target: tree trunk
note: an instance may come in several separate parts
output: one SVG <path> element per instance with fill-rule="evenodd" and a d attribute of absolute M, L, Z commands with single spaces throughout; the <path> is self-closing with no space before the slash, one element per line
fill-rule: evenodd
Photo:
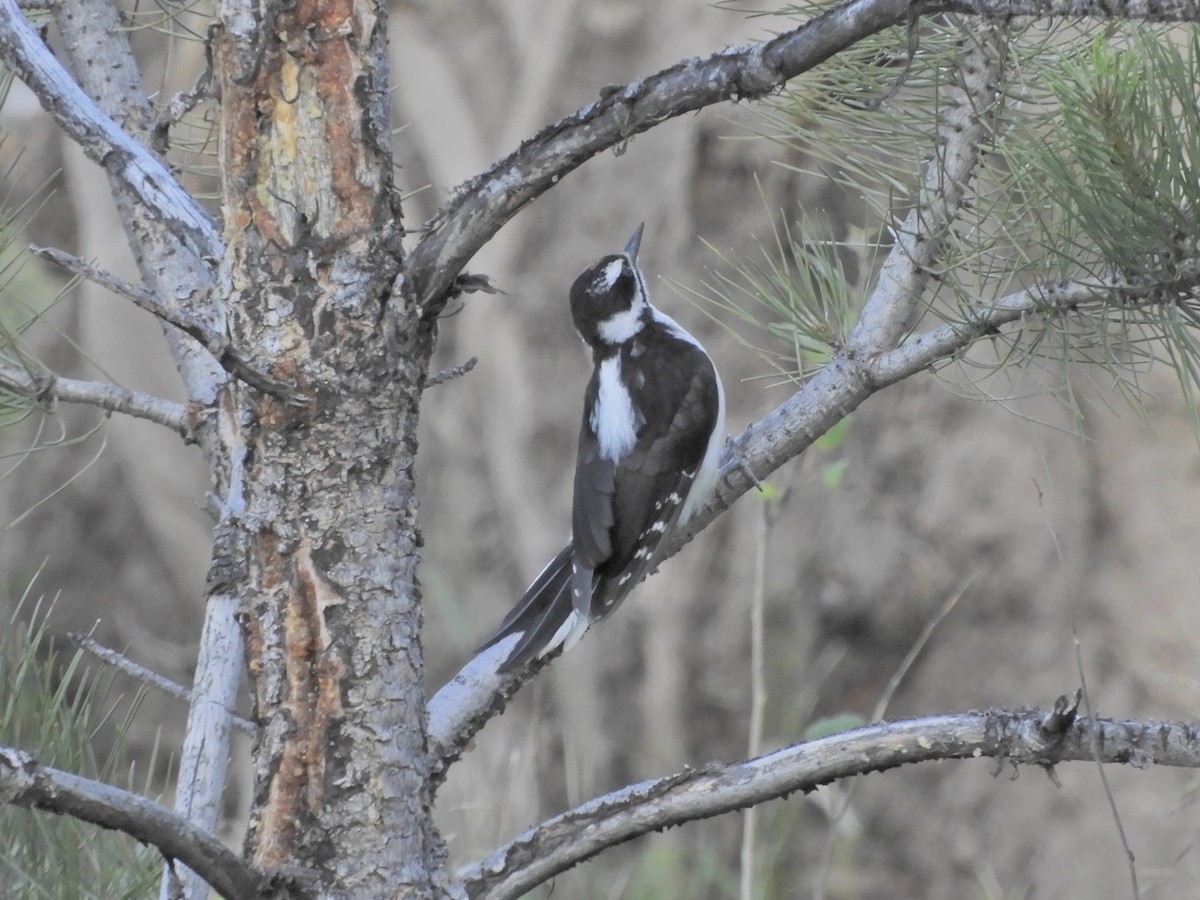
<path fill-rule="evenodd" d="M 392 188 L 386 101 L 385 11 L 374 4 L 335 2 L 263 7 L 261 22 L 233 3 L 224 5 L 213 57 L 221 104 L 224 235 L 228 250 L 221 277 L 236 346 L 262 349 L 257 363 L 276 377 L 293 381 L 306 399 L 301 406 L 241 388 L 245 491 L 238 544 L 246 549 L 245 625 L 252 692 L 260 725 L 248 851 L 258 866 L 318 871 L 315 894 L 362 897 L 433 896 L 445 849 L 431 822 L 426 773 L 414 478 L 418 405 L 434 329 L 393 286 L 400 263 L 400 213 Z"/>

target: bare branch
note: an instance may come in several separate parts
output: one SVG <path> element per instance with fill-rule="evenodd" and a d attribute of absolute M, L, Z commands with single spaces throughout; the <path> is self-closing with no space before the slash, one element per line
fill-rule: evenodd
<path fill-rule="evenodd" d="M 308 400 L 294 386 L 260 372 L 243 360 L 233 348 L 230 340 L 211 329 L 199 318 L 164 302 L 147 289 L 121 278 L 58 248 L 30 246 L 29 251 L 130 300 L 139 307 L 180 330 L 201 344 L 227 372 L 254 388 L 277 397 L 292 405 L 302 405 Z"/>
<path fill-rule="evenodd" d="M 928 0 L 914 5 L 905 0 L 846 0 L 793 30 L 762 43 L 725 50 L 706 59 L 684 61 L 638 81 L 606 89 L 600 99 L 542 130 L 490 169 L 465 183 L 429 224 L 431 230 L 409 256 L 405 266 L 406 281 L 428 313 L 437 313 L 460 270 L 514 214 L 587 160 L 671 118 L 724 101 L 762 97 L 848 47 L 891 26 L 905 24 L 914 9 L 919 16 L 949 11 L 1001 20 L 1013 16 L 1131 19 L 1154 21 L 1200 21 L 1200 7 L 1190 0 L 957 0 Z"/>
<path fill-rule="evenodd" d="M 240 604 L 240 594 L 214 591 L 209 593 L 184 744 L 182 750 L 175 802 L 175 812 L 200 828 L 216 831 L 220 820 L 223 794 L 229 761 L 230 734 L 235 720 L 233 712 L 245 660 L 242 631 L 236 617 Z M 195 875 L 183 874 L 184 896 L 203 898 L 207 896 L 195 876 L 208 880 L 204 873 L 189 866 Z M 219 552 L 224 542 L 218 538 L 213 555 Z M 168 897 L 165 881 L 161 896 Z"/>
<path fill-rule="evenodd" d="M 34 376 L 24 369 L 10 364 L 0 362 L 0 389 L 28 399 L 52 410 L 56 402 L 88 405 L 111 412 L 118 412 L 157 423 L 173 430 L 190 443 L 194 440 L 196 424 L 185 406 L 153 395 L 126 389 L 110 383 L 84 381 L 49 375 Z"/>
<path fill-rule="evenodd" d="M 1178 266 L 1174 283 L 1135 285 L 1123 276 L 1036 286 L 975 309 L 964 321 L 942 325 L 885 353 L 867 358 L 847 349 L 840 352 L 801 389 L 772 412 L 729 441 L 723 452 L 719 480 L 713 497 L 693 517 L 685 530 L 674 532 L 660 545 L 658 561 L 667 560 L 758 482 L 809 447 L 812 442 L 877 391 L 927 369 L 963 351 L 976 340 L 1010 323 L 1033 324 L 1085 304 L 1119 296 L 1127 303 L 1195 289 L 1200 283 L 1200 260 L 1188 260 Z M 440 775 L 459 757 L 475 734 L 541 666 L 536 666 L 501 677 L 494 671 L 505 656 L 506 645 L 501 643 L 472 660 L 428 702 L 431 770 Z"/>
<path fill-rule="evenodd" d="M 493 900 L 516 898 L 550 878 L 612 846 L 648 832 L 742 808 L 799 791 L 808 792 L 839 779 L 923 761 L 988 757 L 1009 765 L 1026 764 L 1048 768 L 1065 761 L 1092 761 L 1094 745 L 1099 747 L 1103 763 L 1200 767 L 1200 724 L 1096 720 L 1076 718 L 1076 702 L 1063 697 L 1051 712 L 1036 710 L 975 712 L 870 726 L 794 746 L 743 763 L 713 765 L 630 786 L 594 800 L 535 827 L 468 871 L 462 882 L 469 897 Z"/>
<path fill-rule="evenodd" d="M 890 350 L 914 324 L 933 267 L 940 261 L 951 226 L 962 207 L 969 181 L 976 169 L 982 143 L 989 137 L 1000 84 L 1000 49 L 997 29 L 989 25 L 976 35 L 964 32 L 964 40 L 971 42 L 959 64 L 961 85 L 949 89 L 950 101 L 938 117 L 938 131 L 916 203 L 898 229 L 895 240 L 881 268 L 875 286 L 848 341 L 848 346 L 863 354 Z"/>
<path fill-rule="evenodd" d="M 192 702 L 192 692 L 185 687 L 109 648 L 87 635 L 71 631 L 68 636 L 81 649 L 129 676 L 145 683 L 172 697 L 189 704 Z M 234 727 L 246 734 L 253 735 L 256 729 L 254 723 L 242 716 L 232 715 L 231 722 Z"/>
<path fill-rule="evenodd" d="M 32 89 L 44 107 L 87 156 L 129 187 L 149 213 L 159 220 L 201 259 L 218 260 L 223 254 L 222 244 L 212 219 L 178 183 L 166 168 L 123 130 L 89 98 L 53 56 L 22 14 L 15 0 L 0 0 L 0 59 Z"/>
<path fill-rule="evenodd" d="M 1200 8 L 1191 0 L 1071 0 L 935 0 L 930 3 L 918 3 L 919 13 L 923 15 L 934 11 L 963 13 L 1001 21 L 1017 17 L 1122 20 L 1136 20 L 1152 22 L 1200 22 Z"/>
<path fill-rule="evenodd" d="M 853 43 L 905 19 L 910 5 L 906 0 L 849 0 L 794 30 L 766 42 L 724 51 L 703 60 L 687 60 L 629 85 L 607 87 L 601 99 L 546 128 L 491 168 L 463 186 L 429 225 L 433 229 L 410 254 L 405 268 L 419 301 L 435 313 L 459 271 L 510 217 L 585 161 L 673 117 L 723 101 L 764 96 Z"/>
<path fill-rule="evenodd" d="M 225 897 L 238 898 L 263 895 L 272 880 L 226 848 L 218 839 L 158 804 L 129 792 L 56 769 L 40 765 L 32 755 L 7 747 L 0 747 L 0 802 L 69 816 L 129 835 L 139 841 L 157 847 L 166 858 L 183 861 Z"/>
<path fill-rule="evenodd" d="M 1123 302 L 1154 301 L 1163 292 L 1192 292 L 1200 285 L 1200 259 L 1183 261 L 1175 269 L 1175 279 L 1168 285 L 1157 283 L 1135 284 L 1123 275 L 1075 281 L 1069 280 L 1034 286 L 999 299 L 990 305 L 975 308 L 964 321 L 948 323 L 915 337 L 893 350 L 878 356 L 869 363 L 870 377 L 880 388 L 895 383 L 956 354 L 979 338 L 1027 317 L 1040 322 L 1039 314 L 1055 315 L 1090 303 L 1112 300 L 1119 296 Z"/>

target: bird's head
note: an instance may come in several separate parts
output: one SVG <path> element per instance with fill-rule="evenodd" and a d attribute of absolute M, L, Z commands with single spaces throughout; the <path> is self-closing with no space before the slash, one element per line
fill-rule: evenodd
<path fill-rule="evenodd" d="M 639 333 L 651 315 L 644 279 L 636 264 L 637 256 L 645 223 L 637 227 L 621 254 L 605 256 L 578 276 L 570 290 L 570 304 L 575 327 L 585 342 L 595 348 L 620 344 Z"/>

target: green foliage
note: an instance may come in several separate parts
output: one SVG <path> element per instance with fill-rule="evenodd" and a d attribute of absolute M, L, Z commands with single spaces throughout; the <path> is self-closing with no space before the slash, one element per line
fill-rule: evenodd
<path fill-rule="evenodd" d="M 44 607 L 30 603 L 27 596 L 4 624 L 0 637 L 0 743 L 34 753 L 41 763 L 93 778 L 133 780 L 120 751 L 120 739 L 138 704 L 109 699 L 110 679 L 84 667 L 79 650 L 67 656 L 47 647 Z M 143 898 L 155 892 L 162 862 L 156 852 L 126 837 L 65 817 L 3 805 L 0 811 L 0 897 L 30 900 Z M 99 729 L 116 727 L 115 751 L 98 760 L 92 746 Z M 123 704 L 128 709 L 120 722 L 110 721 Z M 20 612 L 32 605 L 29 621 L 23 621 Z"/>
<path fill-rule="evenodd" d="M 1174 368 L 1189 399 L 1200 382 L 1200 345 L 1195 328 L 1200 321 L 1196 262 L 1200 249 L 1200 183 L 1194 167 L 1200 159 L 1200 114 L 1194 88 L 1200 81 L 1200 41 L 1194 32 L 1181 44 L 1176 33 L 1150 26 L 1127 26 L 1079 41 L 1042 70 L 1045 97 L 1041 113 L 1022 122 L 1022 139 L 1009 143 L 1006 157 L 1014 174 L 1013 188 L 1021 193 L 1037 224 L 1037 267 L 1040 277 L 1100 275 L 1116 271 L 1132 289 L 1100 297 L 1039 333 L 1031 332 L 1029 349 L 1102 365 L 1127 394 L 1137 397 L 1136 374 L 1153 360 L 1164 360 Z M 1049 336 L 1049 350 L 1039 346 Z"/>
<path fill-rule="evenodd" d="M 861 243 L 803 238 L 821 227 L 805 218 L 795 227 L 784 220 L 774 226 L 769 241 L 757 241 L 757 252 L 749 258 L 736 258 L 708 245 L 721 263 L 697 289 L 684 288 L 718 313 L 725 312 L 747 324 L 763 329 L 772 340 L 762 346 L 742 338 L 744 342 L 779 373 L 798 379 L 826 362 L 842 346 L 858 314 L 858 300 L 846 272 L 847 257 L 865 250 Z"/>
<path fill-rule="evenodd" d="M 1008 27 L 994 127 L 944 245 L 922 303 L 927 315 L 957 323 L 1005 295 L 1066 280 L 1121 277 L 1130 290 L 1113 291 L 1073 310 L 1048 309 L 989 339 L 990 353 L 960 354 L 958 361 L 983 394 L 983 380 L 1005 370 L 1016 380 L 1049 369 L 1056 382 L 1040 385 L 1074 402 L 1061 383 L 1062 362 L 1091 364 L 1124 396 L 1140 406 L 1139 375 L 1152 360 L 1171 364 L 1189 395 L 1200 385 L 1199 299 L 1200 269 L 1200 110 L 1194 90 L 1200 82 L 1200 37 L 1157 25 L 1056 23 Z M 976 36 L 975 25 L 949 18 L 923 20 L 910 57 L 904 28 L 883 32 L 832 58 L 768 104 L 756 133 L 784 147 L 780 164 L 843 188 L 834 211 L 784 210 L 771 238 L 743 253 L 716 252 L 716 271 L 696 292 L 730 319 L 756 327 L 763 339 L 746 338 L 778 372 L 801 378 L 838 349 L 870 289 L 886 241 L 845 236 L 895 233 L 919 197 L 925 169 L 940 151 L 937 116 L 960 81 L 960 60 Z M 823 4 L 806 4 L 783 13 L 808 18 Z"/>

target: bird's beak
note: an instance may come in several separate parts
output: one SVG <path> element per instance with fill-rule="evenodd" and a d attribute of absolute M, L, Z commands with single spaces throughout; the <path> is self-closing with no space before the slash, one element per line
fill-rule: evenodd
<path fill-rule="evenodd" d="M 644 221 L 636 229 L 627 243 L 624 249 L 624 254 L 632 263 L 636 265 L 637 255 L 639 250 L 644 228 Z"/>

